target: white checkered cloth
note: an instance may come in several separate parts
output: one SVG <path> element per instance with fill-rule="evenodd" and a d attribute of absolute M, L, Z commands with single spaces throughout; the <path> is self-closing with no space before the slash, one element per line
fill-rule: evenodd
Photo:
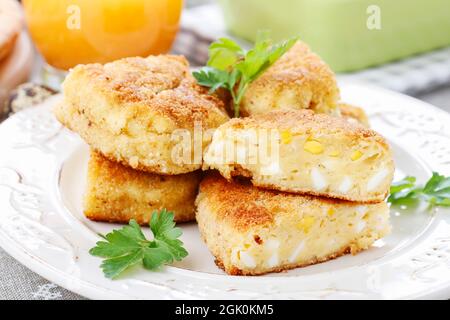
<path fill-rule="evenodd" d="M 393 90 L 412 95 L 432 90 L 450 83 L 450 47 L 442 49 L 375 67 L 352 73 L 337 74 L 339 79 L 344 79 L 369 82 Z M 174 52 L 185 55 L 195 65 L 203 65 L 207 62 L 209 44 L 217 38 L 225 36 L 234 38 L 245 47 L 250 44 L 227 33 L 222 14 L 219 7 L 215 4 L 209 4 L 185 10 L 182 17 L 181 29 L 173 48 Z"/>

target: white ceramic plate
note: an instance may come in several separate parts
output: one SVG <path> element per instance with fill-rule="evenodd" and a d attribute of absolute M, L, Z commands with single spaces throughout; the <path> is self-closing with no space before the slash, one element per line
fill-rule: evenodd
<path fill-rule="evenodd" d="M 201 241 L 195 223 L 183 225 L 183 240 L 190 254 L 184 261 L 165 268 L 160 272 L 148 272 L 137 266 L 119 280 L 112 281 L 104 278 L 99 266 L 101 260 L 89 255 L 88 251 L 99 239 L 97 233 L 107 233 L 118 225 L 91 222 L 82 216 L 82 201 L 89 148 L 76 135 L 61 127 L 49 110 L 60 97 L 56 96 L 43 105 L 20 113 L 5 121 L 0 127 L 0 244 L 6 251 L 32 270 L 63 287 L 90 298 L 195 299 L 207 298 L 214 299 L 246 298 L 253 299 L 301 298 L 352 299 L 379 298 L 450 298 L 450 211 L 441 209 L 434 216 L 424 211 L 404 212 L 391 211 L 393 230 L 391 235 L 376 242 L 373 248 L 354 256 L 346 256 L 324 263 L 287 272 L 257 277 L 234 277 L 226 275 L 214 265 L 212 256 Z M 341 83 L 343 101 L 364 106 L 369 115 L 373 127 L 387 137 L 393 147 L 397 169 L 396 180 L 406 174 L 417 176 L 420 183 L 426 181 L 433 170 L 450 176 L 450 115 L 432 106 L 411 98 L 380 89 L 358 84 Z"/>

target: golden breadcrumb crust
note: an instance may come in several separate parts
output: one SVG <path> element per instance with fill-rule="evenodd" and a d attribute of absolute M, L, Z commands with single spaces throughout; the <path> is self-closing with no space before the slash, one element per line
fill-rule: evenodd
<path fill-rule="evenodd" d="M 317 55 L 311 51 L 305 43 L 298 41 L 294 46 L 252 83 L 249 86 L 243 98 L 241 105 L 241 113 L 245 116 L 267 112 L 276 109 L 311 109 L 316 112 L 325 113 L 332 113 L 336 105 L 339 98 L 339 91 L 334 74 L 324 61 Z"/>
<path fill-rule="evenodd" d="M 143 125 L 147 124 L 151 129 L 152 122 L 151 116 L 157 115 L 167 119 L 167 127 L 162 130 L 155 129 L 159 132 L 171 132 L 176 129 L 193 127 L 195 121 L 203 120 L 204 126 L 213 128 L 217 125 L 217 121 L 222 122 L 227 118 L 224 113 L 223 104 L 218 98 L 207 94 L 207 89 L 197 85 L 195 79 L 191 76 L 188 62 L 184 57 L 172 55 L 161 55 L 144 58 L 134 57 L 121 59 L 104 65 L 98 64 L 80 65 L 72 69 L 63 84 L 65 102 L 80 104 L 80 110 L 98 107 L 90 104 L 93 95 L 100 95 L 108 104 L 112 111 L 116 110 L 123 111 L 122 115 L 130 119 L 138 119 Z M 91 121 L 102 123 L 101 117 L 93 117 Z M 86 112 L 87 117 L 92 113 Z"/>
<path fill-rule="evenodd" d="M 194 203 L 202 173 L 198 171 L 180 175 L 164 176 L 135 170 L 109 160 L 93 150 L 88 166 L 87 188 L 85 198 L 85 214 L 90 220 L 120 223 L 128 223 L 130 219 L 134 219 L 141 224 L 147 224 L 153 211 L 165 208 L 174 212 L 174 220 L 179 223 L 195 220 L 195 208 Z"/>
<path fill-rule="evenodd" d="M 269 129 L 288 130 L 292 134 L 308 134 L 319 135 L 323 133 L 332 133 L 341 134 L 355 138 L 355 139 L 371 137 L 388 149 L 389 147 L 385 139 L 378 133 L 357 123 L 351 123 L 342 118 L 330 116 L 326 114 L 317 114 L 310 110 L 276 110 L 270 112 L 249 117 L 243 118 L 235 118 L 222 125 L 218 130 L 226 130 L 227 128 L 238 129 Z"/>

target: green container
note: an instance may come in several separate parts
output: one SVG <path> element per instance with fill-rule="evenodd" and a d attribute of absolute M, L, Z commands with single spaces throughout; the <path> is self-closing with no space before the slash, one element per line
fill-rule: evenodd
<path fill-rule="evenodd" d="M 253 42 L 259 29 L 270 29 L 273 39 L 280 40 L 297 34 L 337 72 L 352 71 L 376 65 L 450 45 L 450 0 L 219 0 L 223 10 L 227 26 L 232 33 Z"/>

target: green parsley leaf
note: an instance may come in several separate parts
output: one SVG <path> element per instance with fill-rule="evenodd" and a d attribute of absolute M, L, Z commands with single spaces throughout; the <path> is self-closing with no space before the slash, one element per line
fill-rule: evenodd
<path fill-rule="evenodd" d="M 392 184 L 388 200 L 391 204 L 401 206 L 412 207 L 416 206 L 423 201 L 427 202 L 430 209 L 434 208 L 436 206 L 450 207 L 450 177 L 446 177 L 434 171 L 433 174 L 424 187 L 416 186 L 416 179 L 413 177 L 407 177 L 402 180 Z"/>
<path fill-rule="evenodd" d="M 237 43 L 230 39 L 224 38 L 220 38 L 219 40 L 211 44 L 209 48 L 209 59 L 207 65 L 216 69 L 226 71 L 236 63 L 240 59 L 245 55 L 244 51 Z"/>
<path fill-rule="evenodd" d="M 253 49 L 246 52 L 235 42 L 229 39 L 222 38 L 212 44 L 209 49 L 209 58 L 207 66 L 198 71 L 193 72 L 193 75 L 197 80 L 200 85 L 210 88 L 210 93 L 215 92 L 218 88 L 223 88 L 229 91 L 232 97 L 235 117 L 239 117 L 240 112 L 239 107 L 242 99 L 250 83 L 255 80 L 295 44 L 298 38 L 294 38 L 275 44 L 269 39 L 267 31 L 259 33 Z"/>
<path fill-rule="evenodd" d="M 130 220 L 129 225 L 114 231 L 102 237 L 105 241 L 96 242 L 96 246 L 89 251 L 91 255 L 105 258 L 101 265 L 102 270 L 107 278 L 116 278 L 125 270 L 141 262 L 146 269 L 153 270 L 165 264 L 171 263 L 175 260 L 180 261 L 189 254 L 183 247 L 183 242 L 178 239 L 182 233 L 180 228 L 175 227 L 174 214 L 164 209 L 159 212 L 153 212 L 150 222 L 150 228 L 154 236 L 154 240 L 147 240 L 138 223 L 134 220 Z"/>
<path fill-rule="evenodd" d="M 152 232 L 155 236 L 156 242 L 160 247 L 164 248 L 169 251 L 175 260 L 180 260 L 188 254 L 186 250 L 182 247 L 183 243 L 179 240 L 177 238 L 181 236 L 182 232 L 180 228 L 175 227 L 175 223 L 173 221 L 174 214 L 170 212 L 168 212 L 164 208 L 159 215 L 153 215 L 150 223 Z"/>
<path fill-rule="evenodd" d="M 136 249 L 126 254 L 119 256 L 107 259 L 102 262 L 101 267 L 106 277 L 113 279 L 119 276 L 122 272 L 141 261 L 143 256 L 143 252 L 139 249 Z"/>
<path fill-rule="evenodd" d="M 255 47 L 248 52 L 244 60 L 238 63 L 236 67 L 242 72 L 244 78 L 250 82 L 255 80 L 286 52 L 293 46 L 298 39 L 296 38 L 290 39 L 277 44 L 273 45 L 270 39 L 263 38 L 255 43 Z"/>
<path fill-rule="evenodd" d="M 180 236 L 182 233 L 180 228 L 175 228 L 174 215 L 172 212 L 168 212 L 166 209 L 162 209 L 159 215 L 155 214 L 152 215 L 150 223 L 150 228 L 154 235 L 155 239 L 163 239 L 165 238 L 174 239 Z"/>
<path fill-rule="evenodd" d="M 173 257 L 166 247 L 162 246 L 158 242 L 154 242 L 149 245 L 149 247 L 143 250 L 143 264 L 145 268 L 150 270 L 154 270 L 164 264 L 173 262 Z"/>
<path fill-rule="evenodd" d="M 416 180 L 416 178 L 411 176 L 408 176 L 401 181 L 395 182 L 391 185 L 390 192 L 391 194 L 395 194 L 405 189 L 414 187 Z"/>
<path fill-rule="evenodd" d="M 93 255 L 98 256 L 111 257 L 115 257 L 123 255 L 141 247 L 139 243 L 146 240 L 143 234 L 139 225 L 133 220 L 131 220 L 128 225 L 119 230 L 114 230 L 103 238 L 107 241 L 101 241 L 97 242 L 97 246 L 91 249 L 90 252 Z"/>

